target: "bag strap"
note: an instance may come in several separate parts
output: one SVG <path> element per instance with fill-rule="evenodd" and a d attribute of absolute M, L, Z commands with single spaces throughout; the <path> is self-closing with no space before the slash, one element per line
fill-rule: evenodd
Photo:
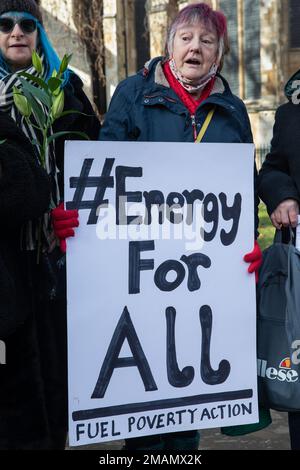
<path fill-rule="evenodd" d="M 273 243 L 282 243 L 282 230 L 279 230 L 277 228 L 274 236 Z M 289 226 L 290 237 L 288 245 L 293 244 L 295 236 L 292 228 Z"/>
<path fill-rule="evenodd" d="M 203 124 L 195 142 L 196 143 L 200 143 L 202 140 L 212 119 L 215 111 L 216 107 L 213 107 L 209 112 Z"/>
<path fill-rule="evenodd" d="M 273 243 L 282 243 L 282 231 L 277 229 L 276 230 L 273 241 Z"/>

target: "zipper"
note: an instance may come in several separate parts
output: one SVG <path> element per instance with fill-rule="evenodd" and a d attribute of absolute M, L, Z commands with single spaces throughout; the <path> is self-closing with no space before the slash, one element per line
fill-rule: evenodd
<path fill-rule="evenodd" d="M 149 99 L 156 98 L 160 97 L 169 102 L 174 103 L 176 104 L 177 102 L 176 100 L 170 97 L 162 95 L 163 94 L 158 93 L 156 94 L 148 95 L 144 95 L 143 98 Z"/>
<path fill-rule="evenodd" d="M 191 115 L 192 127 L 193 127 L 194 141 L 196 141 L 197 137 L 197 131 L 196 124 L 195 115 Z"/>

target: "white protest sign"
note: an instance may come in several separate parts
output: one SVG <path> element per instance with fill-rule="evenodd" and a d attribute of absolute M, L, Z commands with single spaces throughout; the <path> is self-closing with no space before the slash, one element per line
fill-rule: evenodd
<path fill-rule="evenodd" d="M 79 208 L 80 225 L 74 238 L 68 240 L 67 257 L 69 378 L 69 429 L 72 446 L 154 434 L 258 422 L 257 394 L 255 281 L 253 275 L 249 275 L 243 257 L 254 245 L 253 157 L 255 148 L 250 144 L 207 144 L 112 142 L 72 142 L 66 143 L 65 198 L 67 209 Z"/>

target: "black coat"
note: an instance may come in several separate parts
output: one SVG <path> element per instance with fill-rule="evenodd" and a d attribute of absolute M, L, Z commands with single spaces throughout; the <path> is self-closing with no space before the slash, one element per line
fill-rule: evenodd
<path fill-rule="evenodd" d="M 289 102 L 284 104 L 278 108 L 276 114 L 270 153 L 268 154 L 260 172 L 258 182 L 258 190 L 260 198 L 265 202 L 269 215 L 273 214 L 272 213 L 283 200 L 291 198 L 297 200 L 300 204 L 300 105 L 292 101 L 292 89 L 291 84 L 293 80 L 300 77 L 300 70 L 288 83 L 286 87 L 286 92 Z"/>
<path fill-rule="evenodd" d="M 49 193 L 50 189 L 48 176 L 44 170 L 36 164 L 33 155 L 33 149 L 30 143 L 11 118 L 0 112 L 0 140 L 5 140 L 0 146 L 0 218 L 1 222 L 0 241 L 0 338 L 5 337 L 22 323 L 28 312 L 28 304 L 26 300 L 24 281 L 24 268 L 19 250 L 20 240 L 20 231 L 22 224 L 32 219 L 38 218 L 49 207 Z"/>
<path fill-rule="evenodd" d="M 30 143 L 11 118 L 0 112 L 0 140 L 6 139 L 0 146 L 0 218 L 1 222 L 0 239 L 0 337 L 6 348 L 6 365 L 0 365 L 0 449 L 43 448 L 48 445 L 47 422 L 44 403 L 35 323 L 31 303 L 32 299 L 27 287 L 28 275 L 28 265 L 26 256 L 20 252 L 20 231 L 23 223 L 41 216 L 48 209 L 50 197 L 50 187 L 48 175 L 33 159 L 34 151 Z"/>
<path fill-rule="evenodd" d="M 67 131 L 79 131 L 84 133 L 88 136 L 90 140 L 98 140 L 100 129 L 100 122 L 96 116 L 91 104 L 88 99 L 83 90 L 83 84 L 80 78 L 76 74 L 71 74 L 69 83 L 64 90 L 65 94 L 65 102 L 64 111 L 74 110 L 78 112 L 69 114 L 58 119 L 54 124 L 54 132 Z M 67 140 L 82 140 L 82 137 L 73 134 L 69 134 L 55 140 L 56 160 L 57 167 L 60 171 L 59 182 L 61 194 L 63 194 L 64 156 L 64 142 Z M 78 111 L 84 113 L 79 115 Z"/>

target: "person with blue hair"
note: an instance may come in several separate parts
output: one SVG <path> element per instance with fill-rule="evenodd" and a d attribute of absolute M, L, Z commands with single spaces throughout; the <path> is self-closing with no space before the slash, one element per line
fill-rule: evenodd
<path fill-rule="evenodd" d="M 7 381 L 5 385 L 6 395 L 0 394 L 0 448 L 19 449 L 27 448 L 64 449 L 67 431 L 67 347 L 66 314 L 65 261 L 66 238 L 74 235 L 74 229 L 78 224 L 78 211 L 65 211 L 63 205 L 64 141 L 76 139 L 72 132 L 77 131 L 84 132 L 91 140 L 97 140 L 100 124 L 84 91 L 82 81 L 75 73 L 68 69 L 64 73 L 62 87 L 64 91 L 64 111 L 73 111 L 62 116 L 55 121 L 49 132 L 53 134 L 62 131 L 71 132 L 51 142 L 46 150 L 45 167 L 50 185 L 50 203 L 49 208 L 39 221 L 27 221 L 22 228 L 20 239 L 20 256 L 24 257 L 27 266 L 26 287 L 31 297 L 31 313 L 34 320 L 30 330 L 30 335 L 21 329 L 14 333 L 20 339 L 15 343 L 15 350 L 11 347 L 11 357 L 17 357 L 18 346 L 22 354 L 23 360 L 7 362 L 7 368 L 16 368 L 7 375 Z M 42 136 L 34 121 L 34 116 L 29 120 L 22 116 L 14 102 L 13 89 L 21 87 L 19 72 L 24 71 L 32 75 L 38 74 L 32 63 L 32 54 L 34 49 L 41 58 L 43 71 L 42 78 L 47 81 L 55 70 L 59 71 L 60 61 L 44 29 L 42 15 L 37 0 L 0 0 L 0 114 L 7 115 L 8 123 L 14 121 L 20 131 L 32 144 L 32 155 L 37 164 L 41 165 L 40 145 Z M 4 416 L 1 416 L 2 405 L 6 402 Z"/>

